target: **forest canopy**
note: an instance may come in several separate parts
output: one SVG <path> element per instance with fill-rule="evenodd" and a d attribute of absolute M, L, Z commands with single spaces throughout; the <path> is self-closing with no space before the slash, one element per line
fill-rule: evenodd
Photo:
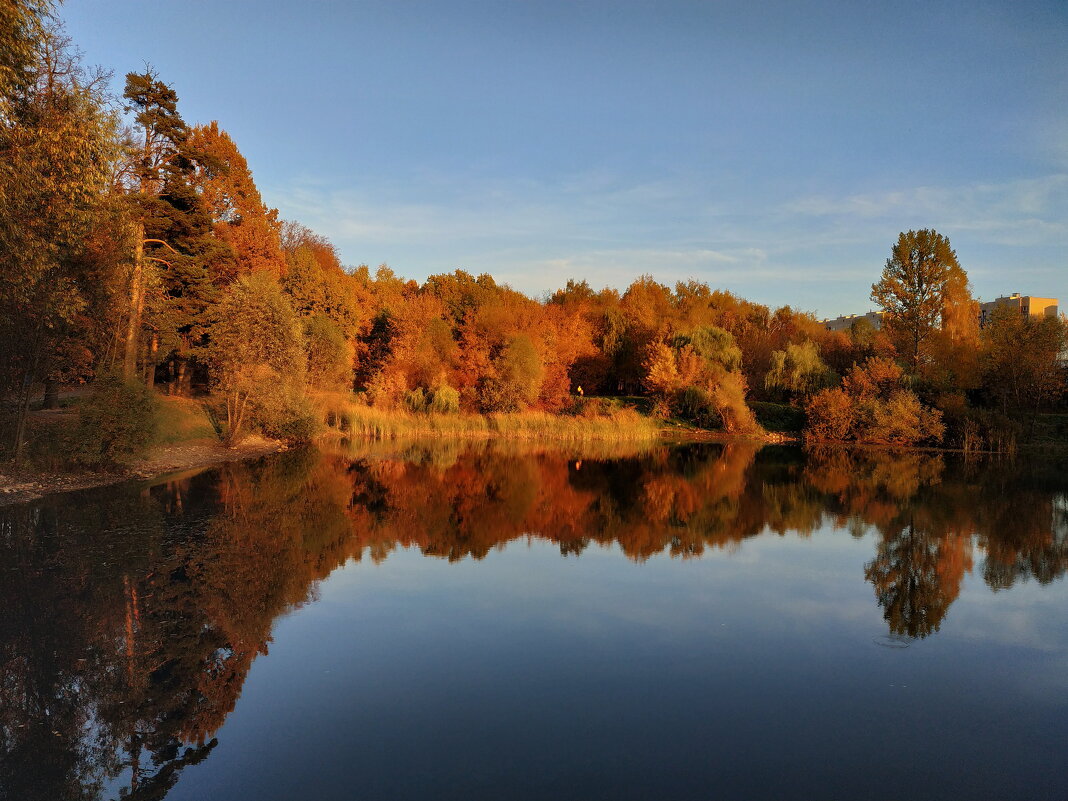
<path fill-rule="evenodd" d="M 947 236 L 932 230 L 901 232 L 871 295 L 885 313 L 882 329 L 861 325 L 833 332 L 812 314 L 787 307 L 773 309 L 695 280 L 667 285 L 646 274 L 624 288 L 595 288 L 579 278 L 541 299 L 531 298 L 488 275 L 456 270 L 417 283 L 382 267 L 346 266 L 330 240 L 266 206 L 238 144 L 217 120 L 195 125 L 184 118 L 176 83 L 150 68 L 127 73 L 121 98 L 108 95 L 108 73 L 85 66 L 45 0 L 14 0 L 0 15 L 0 387 L 3 455 L 19 462 L 30 441 L 31 405 L 56 406 L 60 386 L 101 385 L 115 398 L 114 380 L 215 405 L 221 433 L 232 441 L 251 431 L 290 438 L 306 437 L 330 417 L 316 398 L 344 395 L 349 403 L 405 414 L 600 414 L 595 396 L 621 397 L 661 419 L 740 434 L 759 434 L 780 419 L 807 419 L 810 438 L 901 444 L 948 444 L 979 447 L 1015 441 L 1039 413 L 1065 404 L 1065 321 L 1002 314 L 980 330 L 977 303 Z"/>

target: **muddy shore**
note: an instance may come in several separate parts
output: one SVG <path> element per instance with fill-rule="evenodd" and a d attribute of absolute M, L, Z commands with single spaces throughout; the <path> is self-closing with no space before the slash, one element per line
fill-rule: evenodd
<path fill-rule="evenodd" d="M 285 443 L 276 440 L 250 439 L 231 447 L 212 441 L 193 442 L 157 447 L 144 458 L 122 469 L 113 471 L 46 472 L 37 471 L 0 472 L 0 506 L 19 504 L 38 499 L 46 495 L 102 486 L 138 479 L 147 480 L 170 472 L 209 467 L 213 465 L 263 456 L 286 449 Z"/>

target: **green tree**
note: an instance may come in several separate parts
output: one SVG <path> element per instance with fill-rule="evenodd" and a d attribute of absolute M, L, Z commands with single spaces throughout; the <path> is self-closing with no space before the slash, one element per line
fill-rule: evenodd
<path fill-rule="evenodd" d="M 479 402 L 483 412 L 515 412 L 537 401 L 544 376 L 544 368 L 540 357 L 529 336 L 521 334 L 513 338 L 493 363 L 494 374 L 483 379 L 479 386 Z"/>
<path fill-rule="evenodd" d="M 771 366 L 765 377 L 765 388 L 770 389 L 778 389 L 793 397 L 807 395 L 831 385 L 836 377 L 820 357 L 818 346 L 809 339 L 801 343 L 788 345 L 784 350 L 774 351 L 771 357 Z"/>
<path fill-rule="evenodd" d="M 203 337 L 206 307 L 214 298 L 210 274 L 228 272 L 214 262 L 233 258 L 231 250 L 212 236 L 212 222 L 206 202 L 195 186 L 198 155 L 189 147 L 190 130 L 177 109 L 178 98 L 174 89 L 151 71 L 127 74 L 124 95 L 142 139 L 132 155 L 130 198 L 133 210 L 133 260 L 124 359 L 124 373 L 128 379 L 135 375 L 148 311 L 151 334 L 143 360 L 147 382 L 152 383 L 155 366 L 168 352 L 174 352 L 175 384 L 181 390 L 186 382 L 186 362 Z"/>
<path fill-rule="evenodd" d="M 277 284 L 263 273 L 241 278 L 230 287 L 214 310 L 216 318 L 208 351 L 217 389 L 224 399 L 228 426 L 227 437 L 231 442 L 240 439 L 250 415 L 259 406 L 275 411 L 284 410 L 286 405 L 303 387 L 306 363 L 300 320 Z"/>
<path fill-rule="evenodd" d="M 40 28 L 33 62 L 14 80 L 9 74 L 0 122 L 0 278 L 0 395 L 14 396 L 16 411 L 13 442 L 15 459 L 21 457 L 30 389 L 54 370 L 67 352 L 60 346 L 84 320 L 84 257 L 88 240 L 104 209 L 118 151 L 116 118 L 108 106 L 104 90 L 106 73 L 85 71 L 59 28 Z"/>
<path fill-rule="evenodd" d="M 306 320 L 304 328 L 307 359 L 307 373 L 308 383 L 312 386 L 323 389 L 351 388 L 352 379 L 353 349 L 335 322 L 324 314 L 318 314 Z"/>
<path fill-rule="evenodd" d="M 945 309 L 945 296 L 952 277 L 963 273 L 947 238 L 932 229 L 901 233 L 885 266 L 880 280 L 872 285 L 871 298 L 885 311 L 884 324 L 901 353 L 908 359 L 913 370 L 919 369 L 923 344 L 940 323 Z"/>

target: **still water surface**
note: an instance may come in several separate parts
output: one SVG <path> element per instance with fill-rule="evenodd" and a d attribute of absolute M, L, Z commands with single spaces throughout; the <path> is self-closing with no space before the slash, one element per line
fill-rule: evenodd
<path fill-rule="evenodd" d="M 0 799 L 711 798 L 1068 798 L 1068 590 L 1068 465 L 1053 458 L 965 464 L 936 454 L 804 454 L 797 449 L 710 445 L 576 452 L 483 445 L 365 447 L 344 453 L 295 452 L 157 482 L 82 492 L 0 512 Z"/>

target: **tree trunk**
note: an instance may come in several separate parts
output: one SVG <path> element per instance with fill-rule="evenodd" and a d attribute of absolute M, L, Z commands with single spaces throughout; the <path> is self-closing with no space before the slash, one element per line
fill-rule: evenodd
<path fill-rule="evenodd" d="M 146 367 L 145 380 L 146 386 L 150 389 L 154 388 L 155 380 L 155 376 L 159 346 L 159 338 L 158 333 L 153 332 L 148 356 L 146 359 Z"/>
<path fill-rule="evenodd" d="M 176 385 L 176 389 L 174 394 L 181 396 L 186 395 L 187 369 L 187 361 L 183 358 L 175 356 L 175 360 L 177 364 Z"/>
<path fill-rule="evenodd" d="M 39 318 L 34 337 L 34 342 L 29 367 L 24 371 L 17 403 L 15 434 L 13 446 L 13 461 L 16 466 L 21 464 L 25 447 L 25 439 L 31 388 L 39 369 L 41 357 L 41 344 L 44 328 L 44 318 Z"/>
<path fill-rule="evenodd" d="M 43 409 L 52 410 L 59 408 L 58 383 L 54 380 L 50 379 L 46 379 L 44 386 L 44 392 Z"/>
<path fill-rule="evenodd" d="M 128 380 L 133 380 L 136 374 L 137 353 L 140 335 L 144 296 L 144 223 L 139 221 L 135 227 L 135 246 L 133 275 L 131 280 L 128 324 L 125 341 L 125 349 L 123 375 Z"/>
<path fill-rule="evenodd" d="M 29 402 L 29 386 L 32 379 L 28 371 L 23 378 L 23 382 L 18 396 L 14 443 L 13 444 L 13 461 L 16 466 L 20 465 L 22 460 L 25 442 L 25 436 Z"/>

